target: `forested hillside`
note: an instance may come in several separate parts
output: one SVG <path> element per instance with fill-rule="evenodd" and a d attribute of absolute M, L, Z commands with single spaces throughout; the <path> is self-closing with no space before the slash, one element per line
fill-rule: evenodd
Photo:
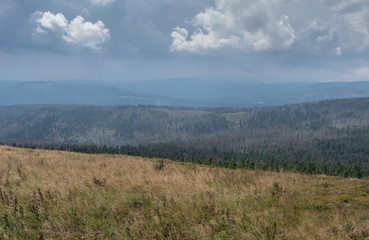
<path fill-rule="evenodd" d="M 177 160 L 210 163 L 225 166 L 231 165 L 277 169 L 281 168 L 310 173 L 323 173 L 346 176 L 369 176 L 369 98 L 360 99 L 330 100 L 318 102 L 274 107 L 239 109 L 229 108 L 197 108 L 175 107 L 129 106 L 35 105 L 0 107 L 0 142 L 25 146 L 59 147 L 63 145 L 71 149 L 90 152 L 113 152 L 148 156 L 165 157 Z M 80 146 L 95 146 L 95 150 L 83 150 Z"/>
<path fill-rule="evenodd" d="M 84 144 L 110 145 L 114 146 L 127 144 L 134 145 L 149 143 L 168 142 L 176 141 L 192 145 L 240 148 L 267 143 L 271 144 L 292 141 L 302 141 L 317 138 L 330 138 L 350 135 L 352 131 L 357 132 L 355 129 L 369 126 L 369 99 L 357 99 L 333 100 L 302 104 L 273 107 L 240 109 L 226 108 L 194 108 L 172 107 L 134 106 L 99 106 L 65 105 L 29 105 L 0 107 L 0 140 L 22 142 Z"/>

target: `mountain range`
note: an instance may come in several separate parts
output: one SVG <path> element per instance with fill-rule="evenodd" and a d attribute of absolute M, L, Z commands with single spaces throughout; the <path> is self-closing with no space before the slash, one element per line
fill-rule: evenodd
<path fill-rule="evenodd" d="M 96 81 L 78 80 L 50 81 L 0 81 L 0 105 L 45 104 L 71 104 L 94 105 L 139 105 L 205 107 L 255 107 L 272 106 L 316 101 L 330 99 L 369 97 L 369 82 L 338 82 L 316 83 L 259 83 L 213 80 L 187 79 L 169 79 L 165 80 L 152 80 L 133 82 Z"/>

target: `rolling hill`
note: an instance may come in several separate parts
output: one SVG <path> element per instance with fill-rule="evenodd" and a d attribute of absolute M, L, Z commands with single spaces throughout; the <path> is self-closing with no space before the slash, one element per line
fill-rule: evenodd
<path fill-rule="evenodd" d="M 190 164 L 176 163 L 168 160 L 103 154 L 88 154 L 16 148 L 0 146 L 0 219 L 1 237 L 7 239 L 253 239 L 366 239 L 369 235 L 368 229 L 369 219 L 367 212 L 369 205 L 369 180 L 347 179 L 335 177 L 299 175 L 294 173 L 236 170 Z"/>
<path fill-rule="evenodd" d="M 232 108 L 202 108 L 139 106 L 98 106 L 76 105 L 24 105 L 0 107 L 0 142 L 30 147 L 68 149 L 74 151 L 115 153 L 168 158 L 179 161 L 196 162 L 228 167 L 241 167 L 276 170 L 283 169 L 292 171 L 356 177 L 369 177 L 369 163 L 367 159 L 369 152 L 369 98 L 354 99 L 328 100 L 315 103 L 310 103 L 270 107 L 238 109 Z"/>

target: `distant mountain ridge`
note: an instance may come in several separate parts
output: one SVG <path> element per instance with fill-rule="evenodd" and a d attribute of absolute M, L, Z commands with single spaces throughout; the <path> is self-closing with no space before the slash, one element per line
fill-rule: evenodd
<path fill-rule="evenodd" d="M 257 108 L 204 108 L 156 106 L 141 105 L 134 106 L 50 105 L 22 105 L 0 106 L 0 143 L 22 146 L 56 149 L 67 149 L 84 152 L 117 153 L 173 159 L 172 160 L 210 163 L 214 160 L 218 165 L 232 167 L 249 165 L 253 170 L 255 166 L 264 169 L 285 169 L 307 173 L 321 173 L 334 175 L 360 177 L 369 175 L 369 98 L 355 98 L 320 101 L 315 103 L 295 104 Z"/>
<path fill-rule="evenodd" d="M 103 106 L 81 105 L 28 105 L 0 106 L 0 141 L 7 141 L 36 142 L 108 145 L 141 144 L 165 142 L 179 142 L 193 145 L 218 146 L 237 148 L 258 144 L 266 140 L 273 143 L 310 140 L 316 138 L 333 138 L 337 136 L 345 136 L 343 129 L 357 127 L 368 127 L 369 111 L 369 98 L 358 98 L 354 99 L 329 100 L 312 103 L 256 108 L 202 108 L 180 107 L 163 107 L 142 105 L 138 106 Z"/>
<path fill-rule="evenodd" d="M 102 85 L 94 83 L 79 83 L 66 81 L 48 82 L 39 82 L 17 82 L 13 83 L 9 82 L 0 82 L 0 85 L 4 85 L 0 89 L 0 105 L 11 105 L 34 104 L 73 104 L 96 105 L 137 105 L 142 104 L 163 105 L 168 105 L 172 102 L 183 105 L 190 105 L 191 101 L 177 99 L 137 93 L 122 89 L 107 85 Z"/>
<path fill-rule="evenodd" d="M 0 105 L 45 104 L 76 104 L 99 105 L 143 105 L 166 106 L 209 107 L 258 107 L 291 104 L 331 99 L 369 97 L 369 82 L 338 82 L 316 83 L 263 83 L 235 82 L 215 80 L 185 79 L 176 79 L 172 80 L 152 80 L 136 82 L 119 82 L 79 80 L 51 81 L 30 81 L 26 82 L 10 81 L 0 81 Z"/>

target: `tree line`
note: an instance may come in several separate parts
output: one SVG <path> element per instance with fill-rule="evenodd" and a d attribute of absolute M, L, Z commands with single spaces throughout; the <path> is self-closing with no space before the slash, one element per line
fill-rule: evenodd
<path fill-rule="evenodd" d="M 229 149 L 219 149 L 216 147 L 208 148 L 182 147 L 175 143 L 158 143 L 145 145 L 131 146 L 133 145 L 111 146 L 84 145 L 78 144 L 43 144 L 15 143 L 11 144 L 16 147 L 71 151 L 76 152 L 94 154 L 122 154 L 136 156 L 155 158 L 164 158 L 182 162 L 187 162 L 236 169 L 241 168 L 254 170 L 285 171 L 297 172 L 307 174 L 322 174 L 336 176 L 360 178 L 369 178 L 369 138 L 348 138 L 339 139 L 329 139 L 317 140 L 305 146 L 295 146 L 291 143 L 273 148 L 260 150 L 255 148 L 241 150 Z"/>

